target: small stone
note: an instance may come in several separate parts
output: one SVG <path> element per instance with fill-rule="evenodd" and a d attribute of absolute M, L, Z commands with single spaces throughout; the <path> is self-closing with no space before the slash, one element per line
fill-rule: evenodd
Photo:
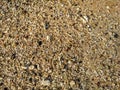
<path fill-rule="evenodd" d="M 14 90 L 16 89 L 14 85 L 13 87 L 11 84 L 11 89 Z"/>
<path fill-rule="evenodd" d="M 42 80 L 41 83 L 41 85 L 45 86 L 49 86 L 50 85 L 50 81 L 48 80 Z"/>
<path fill-rule="evenodd" d="M 41 46 L 42 45 L 42 41 L 38 41 L 38 45 Z"/>
<path fill-rule="evenodd" d="M 108 9 L 110 9 L 110 7 L 108 6 L 105 7 Z"/>
<path fill-rule="evenodd" d="M 4 89 L 5 90 L 9 90 L 6 86 Z"/>
<path fill-rule="evenodd" d="M 2 76 L 1 78 L 0 76 L 0 81 L 3 80 Z"/>
<path fill-rule="evenodd" d="M 47 75 L 49 76 L 45 78 L 45 80 L 49 80 L 51 83 L 53 81 L 51 75 Z"/>
<path fill-rule="evenodd" d="M 23 69 L 27 69 L 27 67 L 22 66 L 21 68 Z"/>
<path fill-rule="evenodd" d="M 0 82 L 0 86 L 4 85 L 3 82 Z"/>
<path fill-rule="evenodd" d="M 11 59 L 15 59 L 16 57 L 16 53 L 13 53 L 11 57 Z"/>
<path fill-rule="evenodd" d="M 35 69 L 34 68 L 34 66 L 32 65 L 28 68 L 31 70 Z"/>
<path fill-rule="evenodd" d="M 75 85 L 75 82 L 74 81 L 70 81 L 70 85 L 71 87 Z"/>
<path fill-rule="evenodd" d="M 68 60 L 68 64 L 71 64 L 73 62 L 69 61 Z"/>
<path fill-rule="evenodd" d="M 50 27 L 49 22 L 46 21 L 45 24 L 45 28 L 46 30 Z"/>
<path fill-rule="evenodd" d="M 30 32 L 28 33 L 31 35 L 34 33 Z"/>
<path fill-rule="evenodd" d="M 61 4 L 62 8 L 64 5 L 65 4 Z"/>
<path fill-rule="evenodd" d="M 29 78 L 29 82 L 32 83 L 32 78 Z"/>
<path fill-rule="evenodd" d="M 60 84 L 60 86 L 63 86 L 64 85 L 61 81 Z"/>
<path fill-rule="evenodd" d="M 37 69 L 38 66 L 35 64 L 34 67 L 35 68 Z"/>
<path fill-rule="evenodd" d="M 116 33 L 114 33 L 114 37 L 117 38 L 120 36 Z"/>
<path fill-rule="evenodd" d="M 48 73 L 51 73 L 52 71 L 53 70 L 48 70 Z"/>
<path fill-rule="evenodd" d="M 46 37 L 47 41 L 50 41 L 50 36 L 48 36 Z"/>

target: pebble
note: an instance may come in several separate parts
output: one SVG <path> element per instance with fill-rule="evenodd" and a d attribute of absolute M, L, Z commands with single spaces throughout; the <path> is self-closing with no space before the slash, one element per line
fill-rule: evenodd
<path fill-rule="evenodd" d="M 120 36 L 116 33 L 113 34 L 115 38 L 118 38 Z"/>
<path fill-rule="evenodd" d="M 84 22 L 82 23 L 87 23 L 88 21 L 88 16 L 84 16 L 80 19 Z"/>
<path fill-rule="evenodd" d="M 0 77 L 0 81 L 1 80 L 4 78 Z"/>
<path fill-rule="evenodd" d="M 50 26 L 49 22 L 46 21 L 45 24 L 45 29 L 47 30 Z"/>
<path fill-rule="evenodd" d="M 27 69 L 27 67 L 22 66 L 21 68 L 23 69 Z"/>
<path fill-rule="evenodd" d="M 74 81 L 70 81 L 70 85 L 71 87 L 75 85 L 75 82 Z"/>
<path fill-rule="evenodd" d="M 47 41 L 50 41 L 50 36 L 48 36 L 46 37 Z"/>
<path fill-rule="evenodd" d="M 41 85 L 45 86 L 49 86 L 50 85 L 50 81 L 48 80 L 42 80 L 41 83 Z"/>
<path fill-rule="evenodd" d="M 32 65 L 28 68 L 31 70 L 35 69 L 34 68 L 34 66 Z"/>
<path fill-rule="evenodd" d="M 108 9 L 110 9 L 110 7 L 108 6 L 105 7 Z"/>
<path fill-rule="evenodd" d="M 0 84 L 2 82 L 3 78 L 1 76 L 0 79 Z"/>
<path fill-rule="evenodd" d="M 42 45 L 42 41 L 38 41 L 38 45 L 41 46 Z"/>

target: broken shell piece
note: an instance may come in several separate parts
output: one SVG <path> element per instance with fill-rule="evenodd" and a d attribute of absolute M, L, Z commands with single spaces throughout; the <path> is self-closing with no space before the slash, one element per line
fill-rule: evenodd
<path fill-rule="evenodd" d="M 84 22 L 82 23 L 87 23 L 89 19 L 88 16 L 85 16 L 81 17 L 81 20 Z"/>

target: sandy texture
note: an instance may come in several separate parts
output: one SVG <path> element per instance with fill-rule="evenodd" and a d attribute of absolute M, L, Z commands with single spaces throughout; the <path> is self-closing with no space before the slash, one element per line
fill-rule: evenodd
<path fill-rule="evenodd" d="M 120 0 L 0 0 L 0 90 L 120 90 Z"/>

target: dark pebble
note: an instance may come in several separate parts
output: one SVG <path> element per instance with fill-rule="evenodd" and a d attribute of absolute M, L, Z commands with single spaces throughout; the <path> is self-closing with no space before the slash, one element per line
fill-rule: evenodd
<path fill-rule="evenodd" d="M 79 78 L 75 80 L 77 83 L 80 83 L 80 79 Z"/>
<path fill-rule="evenodd" d="M 29 80 L 32 84 L 32 78 L 29 78 Z"/>
<path fill-rule="evenodd" d="M 45 22 L 45 28 L 46 30 L 50 27 L 49 22 Z"/>
<path fill-rule="evenodd" d="M 82 63 L 82 61 L 79 61 L 79 63 Z"/>
<path fill-rule="evenodd" d="M 41 46 L 42 45 L 42 41 L 38 41 L 38 45 Z"/>
<path fill-rule="evenodd" d="M 51 75 L 47 75 L 49 76 L 44 79 L 46 80 L 50 80 L 48 81 L 52 82 L 52 78 Z"/>
<path fill-rule="evenodd" d="M 27 14 L 28 12 L 25 10 L 23 10 L 23 14 Z"/>
<path fill-rule="evenodd" d="M 4 89 L 5 90 L 9 90 L 6 86 Z"/>
<path fill-rule="evenodd" d="M 37 69 L 37 65 L 35 63 L 34 68 Z"/>
<path fill-rule="evenodd" d="M 32 89 L 33 90 L 35 90 L 34 86 Z"/>
<path fill-rule="evenodd" d="M 33 70 L 32 71 L 32 72 L 36 77 L 37 73 Z"/>
<path fill-rule="evenodd" d="M 120 36 L 116 33 L 114 33 L 114 37 L 117 38 Z"/>
<path fill-rule="evenodd" d="M 8 3 L 12 1 L 11 0 L 7 0 Z"/>
<path fill-rule="evenodd" d="M 11 59 L 15 59 L 16 57 L 16 53 L 13 53 L 11 57 Z"/>
<path fill-rule="evenodd" d="M 100 82 L 97 82 L 97 86 L 100 87 Z"/>
<path fill-rule="evenodd" d="M 41 77 L 42 77 L 42 73 L 37 74 Z"/>
<path fill-rule="evenodd" d="M 4 84 L 1 82 L 0 85 L 1 86 Z"/>
<path fill-rule="evenodd" d="M 74 90 L 71 88 L 69 88 L 69 90 Z"/>
<path fill-rule="evenodd" d="M 66 63 L 64 66 L 64 69 L 68 70 L 68 65 Z"/>
<path fill-rule="evenodd" d="M 14 43 L 17 45 L 19 45 L 19 43 L 17 42 Z"/>

